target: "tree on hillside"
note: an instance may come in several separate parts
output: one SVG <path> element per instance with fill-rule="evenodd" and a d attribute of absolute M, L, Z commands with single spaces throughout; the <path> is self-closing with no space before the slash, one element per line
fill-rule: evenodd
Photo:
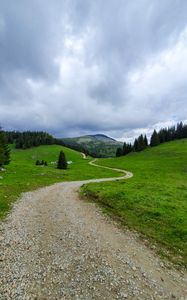
<path fill-rule="evenodd" d="M 187 138 L 187 124 L 185 125 L 183 125 L 183 138 Z"/>
<path fill-rule="evenodd" d="M 156 130 L 154 130 L 152 136 L 151 135 L 150 146 L 152 147 L 156 146 L 160 144 L 160 141 L 159 136 Z"/>
<path fill-rule="evenodd" d="M 177 139 L 179 139 L 183 138 L 183 123 L 181 122 L 177 124 L 176 133 L 175 131 L 176 134 L 175 135 Z"/>
<path fill-rule="evenodd" d="M 119 157 L 123 155 L 123 151 L 122 148 L 117 148 L 116 153 L 116 157 Z"/>
<path fill-rule="evenodd" d="M 63 151 L 60 151 L 58 160 L 57 167 L 59 169 L 67 169 L 67 163 L 65 155 Z"/>
<path fill-rule="evenodd" d="M 144 141 L 145 149 L 148 145 L 148 140 L 146 135 L 144 135 Z"/>
<path fill-rule="evenodd" d="M 137 152 L 144 150 L 146 148 L 148 144 L 147 137 L 142 135 L 142 133 L 136 140 L 135 138 L 134 145 L 134 151 Z"/>
<path fill-rule="evenodd" d="M 141 151 L 145 149 L 146 147 L 144 140 L 144 138 L 142 134 L 138 137 L 138 151 Z"/>
<path fill-rule="evenodd" d="M 131 151 L 132 153 L 133 148 L 131 144 L 129 143 L 125 143 L 124 141 L 123 148 L 123 155 L 126 155 L 130 153 Z"/>
<path fill-rule="evenodd" d="M 134 141 L 134 146 L 133 147 L 135 152 L 139 151 L 138 150 L 138 140 L 136 138 Z"/>
<path fill-rule="evenodd" d="M 10 150 L 7 144 L 6 145 L 5 135 L 4 137 L 4 133 L 0 128 L 0 166 L 5 165 L 7 165 L 10 161 Z"/>

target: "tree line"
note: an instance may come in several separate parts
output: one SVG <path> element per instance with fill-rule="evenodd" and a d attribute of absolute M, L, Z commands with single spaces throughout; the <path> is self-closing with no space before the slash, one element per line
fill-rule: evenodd
<path fill-rule="evenodd" d="M 9 144 L 15 144 L 15 147 L 18 149 L 26 149 L 42 145 L 50 145 L 55 144 L 55 138 L 51 135 L 45 132 L 41 131 L 42 132 L 38 131 L 34 132 L 30 131 L 21 132 L 15 131 L 5 131 L 6 142 Z"/>
<path fill-rule="evenodd" d="M 150 143 L 148 143 L 148 140 L 146 135 L 141 134 L 139 137 L 135 139 L 133 144 L 124 142 L 123 147 L 124 148 L 117 148 L 116 154 L 116 158 L 117 157 L 129 154 L 131 152 L 138 152 L 143 150 L 147 148 L 148 146 L 153 147 L 166 142 L 179 139 L 186 138 L 187 138 L 187 124 L 183 124 L 182 121 L 175 126 L 160 129 L 158 132 L 155 129 L 153 132 L 150 139 Z"/>
<path fill-rule="evenodd" d="M 5 135 L 7 144 L 15 144 L 16 149 L 27 149 L 32 147 L 36 147 L 42 145 L 50 145 L 54 144 L 59 145 L 70 148 L 77 151 L 85 153 L 87 155 L 91 155 L 92 157 L 92 153 L 90 153 L 87 148 L 75 142 L 67 142 L 62 139 L 53 137 L 53 136 L 45 132 L 41 131 L 32 131 L 27 131 L 23 132 L 15 131 L 5 131 Z M 94 157 L 95 153 L 93 153 Z"/>

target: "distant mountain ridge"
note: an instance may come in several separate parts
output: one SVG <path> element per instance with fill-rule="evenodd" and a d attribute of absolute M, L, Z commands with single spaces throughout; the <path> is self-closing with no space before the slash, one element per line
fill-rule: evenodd
<path fill-rule="evenodd" d="M 69 147 L 78 145 L 82 146 L 85 150 L 87 150 L 89 154 L 95 157 L 112 157 L 116 155 L 116 151 L 118 147 L 122 147 L 123 143 L 116 140 L 103 134 L 96 134 L 94 135 L 86 135 L 78 137 L 70 138 L 66 138 L 62 139 L 65 145 L 69 146 Z"/>
<path fill-rule="evenodd" d="M 97 138 L 98 140 L 109 141 L 119 142 L 114 139 L 103 134 L 96 134 L 94 135 L 87 135 L 90 136 Z"/>

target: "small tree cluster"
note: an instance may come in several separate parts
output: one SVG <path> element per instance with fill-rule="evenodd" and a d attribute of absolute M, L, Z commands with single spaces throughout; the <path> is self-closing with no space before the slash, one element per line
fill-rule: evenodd
<path fill-rule="evenodd" d="M 150 140 L 150 146 L 152 147 L 156 146 L 160 144 L 160 139 L 159 135 L 156 130 L 154 130 Z"/>
<path fill-rule="evenodd" d="M 36 164 L 38 167 L 40 165 L 41 167 L 41 165 L 45 166 L 49 165 L 47 163 L 47 161 L 42 160 L 38 160 L 37 159 Z"/>
<path fill-rule="evenodd" d="M 142 133 L 139 137 L 134 140 L 134 144 L 133 145 L 129 143 L 124 142 L 123 147 L 124 148 L 117 148 L 116 154 L 116 158 L 117 157 L 121 156 L 126 155 L 134 151 L 134 152 L 138 152 L 144 150 L 148 145 L 148 141 L 146 135 L 143 136 Z"/>
<path fill-rule="evenodd" d="M 0 127 L 0 166 L 1 168 L 4 164 L 5 165 L 9 164 L 10 160 L 10 150 L 7 144 L 6 145 L 6 141 L 4 133 L 1 129 Z"/>
<path fill-rule="evenodd" d="M 133 149 L 133 148 L 131 144 L 129 143 L 125 143 L 124 141 L 123 148 L 122 155 L 126 155 L 134 150 Z"/>
<path fill-rule="evenodd" d="M 57 167 L 59 169 L 67 169 L 67 163 L 65 155 L 63 151 L 60 151 L 58 160 Z"/>
<path fill-rule="evenodd" d="M 148 145 L 148 141 L 146 135 L 143 136 L 142 133 L 136 140 L 135 138 L 133 150 L 136 152 L 142 151 L 142 150 L 146 149 Z"/>

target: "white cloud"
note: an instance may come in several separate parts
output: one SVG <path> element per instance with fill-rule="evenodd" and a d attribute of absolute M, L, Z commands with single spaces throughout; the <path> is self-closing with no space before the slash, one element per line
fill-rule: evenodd
<path fill-rule="evenodd" d="M 159 53 L 148 58 L 144 66 L 140 69 L 136 69 L 129 72 L 128 85 L 128 91 L 130 99 L 137 99 L 137 105 L 141 107 L 142 103 L 150 109 L 156 109 L 159 105 L 161 114 L 167 110 L 171 114 L 179 108 L 180 117 L 182 118 L 185 116 L 187 107 L 185 106 L 187 94 L 187 89 L 186 85 L 187 79 L 187 26 L 179 37 L 175 45 L 171 48 L 165 49 Z M 179 107 L 180 100 L 183 107 Z M 166 118 L 172 116 L 168 114 Z"/>
<path fill-rule="evenodd" d="M 55 1 L 48 3 L 34 0 L 27 5 L 22 1 L 12 9 L 7 1 L 3 0 L 0 18 L 0 39 L 1 44 L 0 53 L 0 121 L 4 127 L 19 129 L 42 129 L 60 135 L 78 135 L 82 133 L 102 132 L 115 137 L 129 140 L 142 132 L 149 133 L 154 126 L 185 119 L 187 114 L 186 96 L 187 92 L 187 34 L 186 1 L 176 2 L 172 4 L 170 0 L 163 2 L 142 0 L 136 2 L 119 0 L 119 1 L 110 0 L 105 3 L 98 0 L 91 2 L 79 0 L 75 1 Z M 146 11 L 146 17 L 141 12 Z"/>

